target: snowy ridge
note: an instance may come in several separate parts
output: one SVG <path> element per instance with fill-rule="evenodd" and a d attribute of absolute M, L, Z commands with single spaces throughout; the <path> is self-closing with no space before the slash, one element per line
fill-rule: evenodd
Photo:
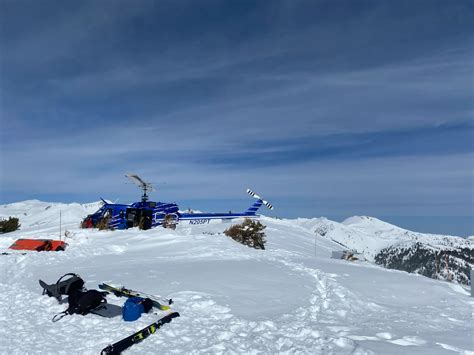
<path fill-rule="evenodd" d="M 360 216 L 355 216 L 347 219 L 341 223 L 339 223 L 327 220 L 316 228 L 316 233 L 343 244 L 350 248 L 363 253 L 369 260 L 374 260 L 376 255 L 383 249 L 391 246 L 418 242 L 426 244 L 436 248 L 461 248 L 466 247 L 471 248 L 474 246 L 471 240 L 467 238 L 413 232 L 382 221 L 374 217 Z"/>
<path fill-rule="evenodd" d="M 474 267 L 474 241 L 471 239 L 451 236 L 417 233 L 395 226 L 372 217 L 362 216 L 355 216 L 347 219 L 341 223 L 325 220 L 314 230 L 318 235 L 338 243 L 347 248 L 363 253 L 368 260 L 375 262 L 386 267 L 420 274 L 432 278 L 452 281 L 457 283 L 470 284 L 470 269 Z"/>
<path fill-rule="evenodd" d="M 100 207 L 101 201 L 86 204 L 70 203 L 72 204 L 42 202 L 38 200 L 26 200 L 28 201 L 19 202 L 0 206 L 0 218 L 16 217 L 20 219 L 21 229 L 29 229 L 44 225 L 50 226 L 55 225 L 59 226 L 61 212 L 62 223 L 68 225 L 80 222 L 85 215 L 95 212 Z"/>
<path fill-rule="evenodd" d="M 20 215 L 21 230 L 0 236 L 0 252 L 7 252 L 10 244 L 19 237 L 41 238 L 58 236 L 59 209 L 69 234 L 67 251 L 56 253 L 15 253 L 0 256 L 0 353 L 18 354 L 55 353 L 73 353 L 96 354 L 105 346 L 155 321 L 159 315 L 147 313 L 135 322 L 124 322 L 121 317 L 105 318 L 94 315 L 66 317 L 56 324 L 49 321 L 53 315 L 64 310 L 67 306 L 41 294 L 38 279 L 51 283 L 67 272 L 78 272 L 86 281 L 86 287 L 93 289 L 103 282 L 121 284 L 144 292 L 174 298 L 174 309 L 182 315 L 141 343 L 130 348 L 126 353 L 257 353 L 352 354 L 450 354 L 454 352 L 472 354 L 472 336 L 471 311 L 474 303 L 463 286 L 378 267 L 373 264 L 330 259 L 331 251 L 344 248 L 330 239 L 349 232 L 355 239 L 357 232 L 349 226 L 322 218 L 314 219 L 279 220 L 266 217 L 261 218 L 267 237 L 266 250 L 255 250 L 239 244 L 222 234 L 229 224 L 190 226 L 179 225 L 175 231 L 159 228 L 148 230 L 103 231 L 79 229 L 77 224 L 94 206 L 74 204 L 66 205 L 27 201 L 0 208 L 3 216 Z M 125 300 L 108 295 L 109 304 L 121 306 Z M 325 236 L 314 233 L 327 227 Z"/>

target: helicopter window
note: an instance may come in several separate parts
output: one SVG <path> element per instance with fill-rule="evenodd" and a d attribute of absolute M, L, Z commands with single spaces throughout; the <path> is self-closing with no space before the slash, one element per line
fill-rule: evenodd
<path fill-rule="evenodd" d="M 127 221 L 132 222 L 133 222 L 135 218 L 136 212 L 135 210 L 128 210 L 126 216 Z"/>

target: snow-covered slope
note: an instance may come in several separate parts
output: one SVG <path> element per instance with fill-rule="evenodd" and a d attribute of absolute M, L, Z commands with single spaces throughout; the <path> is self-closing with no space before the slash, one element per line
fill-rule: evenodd
<path fill-rule="evenodd" d="M 78 228 L 79 220 L 98 206 L 51 204 L 33 200 L 0 207 L 2 216 L 20 216 L 21 230 L 0 236 L 0 252 L 5 251 L 14 240 L 21 237 L 39 238 L 57 237 L 59 232 L 59 210 L 62 211 L 63 232 L 67 228 L 69 246 L 65 252 L 14 253 L 0 257 L 0 353 L 18 354 L 33 353 L 80 353 L 97 354 L 103 347 L 124 337 L 156 320 L 160 315 L 147 313 L 135 322 L 124 322 L 121 317 L 105 318 L 95 315 L 71 315 L 54 324 L 50 318 L 67 307 L 54 299 L 41 295 L 38 279 L 51 283 L 67 272 L 77 272 L 87 281 L 86 286 L 92 289 L 102 282 L 121 283 L 131 288 L 174 298 L 174 309 L 182 315 L 141 343 L 129 349 L 129 353 L 250 353 L 359 354 L 435 354 L 472 353 L 472 309 L 474 303 L 466 287 L 398 271 L 384 269 L 369 263 L 353 263 L 329 258 L 331 251 L 344 248 L 327 237 L 336 233 L 350 233 L 355 239 L 357 233 L 349 221 L 341 224 L 324 219 L 279 220 L 262 217 L 268 242 L 265 250 L 255 250 L 236 243 L 221 233 L 230 225 L 180 226 L 174 231 L 164 229 L 113 231 L 84 230 Z M 108 295 L 108 303 L 121 306 L 125 300 Z M 359 228 L 367 237 L 372 234 Z M 320 235 L 326 226 L 327 233 Z"/>
<path fill-rule="evenodd" d="M 378 253 L 383 249 L 397 244 L 401 244 L 411 242 L 420 242 L 441 248 L 448 247 L 468 247 L 473 245 L 471 240 L 466 238 L 413 232 L 382 221 L 374 217 L 360 216 L 353 216 L 340 223 L 328 220 L 323 221 L 315 230 L 318 234 L 332 240 L 345 245 L 348 248 L 356 250 L 364 254 L 368 259 L 373 261 Z"/>
<path fill-rule="evenodd" d="M 96 202 L 85 204 L 71 203 L 73 204 L 53 203 L 44 202 L 37 200 L 29 200 L 0 206 L 0 218 L 16 217 L 20 219 L 21 230 L 30 230 L 46 226 L 51 227 L 60 225 L 60 213 L 62 222 L 67 226 L 71 226 L 75 224 L 78 226 L 80 222 L 85 215 L 95 212 L 100 206 L 100 202 Z"/>
<path fill-rule="evenodd" d="M 347 219 L 341 223 L 334 222 L 329 220 L 324 220 L 314 229 L 317 234 L 329 240 L 336 242 L 345 247 L 363 253 L 366 259 L 387 267 L 417 273 L 437 279 L 450 280 L 458 283 L 469 284 L 470 269 L 474 267 L 474 240 L 465 238 L 412 232 L 374 218 L 365 216 L 356 216 Z"/>

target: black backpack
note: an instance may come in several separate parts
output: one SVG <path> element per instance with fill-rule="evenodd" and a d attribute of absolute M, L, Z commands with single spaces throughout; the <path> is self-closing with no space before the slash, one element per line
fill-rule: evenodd
<path fill-rule="evenodd" d="M 65 311 L 55 315 L 52 319 L 54 323 L 69 314 L 78 314 L 85 315 L 104 306 L 107 302 L 105 296 L 108 292 L 102 292 L 95 290 L 86 290 L 84 287 L 84 280 L 77 275 L 72 273 L 64 274 L 54 285 L 48 285 L 44 282 L 40 280 L 40 284 L 43 288 L 43 294 L 46 294 L 51 297 L 56 297 L 60 302 L 62 299 L 62 295 L 68 295 L 68 307 Z M 70 276 L 70 279 L 63 280 L 66 276 Z"/>
<path fill-rule="evenodd" d="M 107 302 L 105 298 L 106 292 L 102 292 L 95 290 L 89 290 L 85 291 L 74 291 L 69 294 L 68 302 L 70 307 L 66 310 L 67 314 L 72 314 L 76 313 L 78 314 L 85 315 L 98 308 L 102 306 Z"/>

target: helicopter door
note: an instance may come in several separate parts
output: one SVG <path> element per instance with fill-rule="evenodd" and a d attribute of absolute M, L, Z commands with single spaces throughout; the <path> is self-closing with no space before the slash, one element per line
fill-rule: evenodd
<path fill-rule="evenodd" d="M 126 211 L 126 216 L 127 228 L 131 228 L 137 226 L 138 226 L 140 218 L 140 212 L 138 209 L 132 208 L 128 208 Z"/>
<path fill-rule="evenodd" d="M 152 218 L 153 220 L 152 212 L 154 211 L 147 209 L 143 209 L 145 210 L 141 210 L 140 223 L 139 227 L 144 230 L 150 229 L 152 226 Z"/>

